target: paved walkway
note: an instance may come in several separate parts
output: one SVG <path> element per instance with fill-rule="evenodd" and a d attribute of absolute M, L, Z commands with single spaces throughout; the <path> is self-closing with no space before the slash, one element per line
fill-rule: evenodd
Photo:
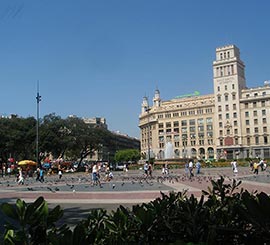
<path fill-rule="evenodd" d="M 102 182 L 102 188 L 98 186 L 91 186 L 90 177 L 83 173 L 66 174 L 60 181 L 57 176 L 46 176 L 44 183 L 36 182 L 34 178 L 29 178 L 25 180 L 25 185 L 19 186 L 12 177 L 8 177 L 0 178 L 0 202 L 14 202 L 19 198 L 27 202 L 31 202 L 41 195 L 50 203 L 58 203 L 105 204 L 120 204 L 149 202 L 154 199 L 161 196 L 160 192 L 167 193 L 171 191 L 182 191 L 187 190 L 187 194 L 193 194 L 200 197 L 202 190 L 207 190 L 208 186 L 211 186 L 211 179 L 217 179 L 222 174 L 228 183 L 234 178 L 243 182 L 240 187 L 252 191 L 265 192 L 270 194 L 270 175 L 268 170 L 261 172 L 256 176 L 252 173 L 248 167 L 240 167 L 237 177 L 233 174 L 231 168 L 215 168 L 203 169 L 201 174 L 190 179 L 185 174 L 184 169 L 179 169 L 171 170 L 168 176 L 165 179 L 161 174 L 160 170 L 155 170 L 152 179 L 149 178 L 145 179 L 142 171 L 138 170 L 132 170 L 127 173 L 119 172 L 114 172 L 114 179 L 110 182 Z"/>

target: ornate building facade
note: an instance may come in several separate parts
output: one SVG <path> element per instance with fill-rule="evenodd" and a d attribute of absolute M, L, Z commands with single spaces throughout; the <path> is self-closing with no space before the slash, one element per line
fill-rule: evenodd
<path fill-rule="evenodd" d="M 216 48 L 216 58 L 213 64 L 213 76 L 214 94 L 206 95 L 201 95 L 197 92 L 190 94 L 177 97 L 168 101 L 162 101 L 159 90 L 155 91 L 152 105 L 150 106 L 147 96 L 143 98 L 141 113 L 139 117 L 139 125 L 141 132 L 140 138 L 141 144 L 141 151 L 145 158 L 166 159 L 173 158 L 226 159 L 255 157 L 270 158 L 270 86 L 268 81 L 264 82 L 264 86 L 253 88 L 246 88 L 245 67 L 243 62 L 240 58 L 240 50 L 234 45 Z"/>

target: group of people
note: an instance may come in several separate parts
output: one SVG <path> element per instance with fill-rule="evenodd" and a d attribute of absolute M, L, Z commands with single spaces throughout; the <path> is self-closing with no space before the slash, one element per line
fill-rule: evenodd
<path fill-rule="evenodd" d="M 100 179 L 101 179 L 101 175 L 102 167 L 100 163 L 95 163 L 89 168 L 87 165 L 86 169 L 86 173 L 91 172 L 91 184 L 92 186 L 96 185 L 100 185 L 98 186 L 102 187 Z M 105 169 L 105 174 L 104 181 L 111 181 L 113 178 L 114 177 L 112 172 L 109 166 L 110 165 L 106 165 L 104 171 Z"/>
<path fill-rule="evenodd" d="M 265 171 L 267 168 L 267 163 L 265 159 L 258 159 L 258 161 L 257 162 L 253 162 L 251 159 L 250 163 L 251 171 L 253 171 L 254 174 L 258 174 L 259 173 L 259 169 L 261 169 L 261 171 Z"/>
<path fill-rule="evenodd" d="M 153 167 L 151 163 L 146 162 L 146 164 L 145 162 L 143 169 L 144 167 L 144 173 L 146 177 L 152 177 Z"/>
<path fill-rule="evenodd" d="M 198 161 L 194 164 L 193 160 L 191 159 L 190 161 L 186 162 L 185 167 L 185 172 L 187 176 L 188 174 L 190 178 L 194 176 L 194 175 L 193 171 L 195 167 L 196 171 L 196 175 L 200 174 L 201 172 L 201 165 L 200 161 Z"/>

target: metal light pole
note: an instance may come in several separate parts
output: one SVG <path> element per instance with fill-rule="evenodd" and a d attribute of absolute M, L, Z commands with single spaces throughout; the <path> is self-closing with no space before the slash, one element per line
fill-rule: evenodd
<path fill-rule="evenodd" d="M 41 96 L 39 94 L 39 81 L 37 84 L 37 94 L 36 98 L 37 104 L 37 116 L 36 131 L 36 161 L 39 167 L 40 164 L 39 163 L 39 103 L 41 100 Z"/>

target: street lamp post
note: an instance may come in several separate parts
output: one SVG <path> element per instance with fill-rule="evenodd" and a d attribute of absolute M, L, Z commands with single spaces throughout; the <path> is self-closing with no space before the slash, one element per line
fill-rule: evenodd
<path fill-rule="evenodd" d="M 37 94 L 36 98 L 37 104 L 37 116 L 36 131 L 36 161 L 39 166 L 39 103 L 41 100 L 41 96 L 39 94 L 39 81 L 37 84 Z"/>

